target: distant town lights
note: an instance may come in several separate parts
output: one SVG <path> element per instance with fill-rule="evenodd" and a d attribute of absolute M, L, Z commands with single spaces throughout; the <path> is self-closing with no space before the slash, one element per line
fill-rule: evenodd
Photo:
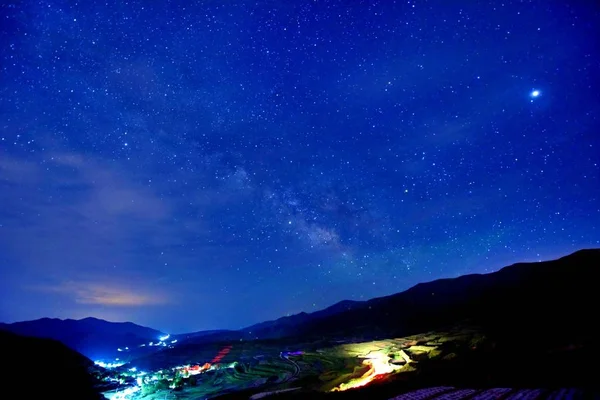
<path fill-rule="evenodd" d="M 95 364 L 103 368 L 108 369 L 116 368 L 121 366 L 125 364 L 120 362 L 110 363 L 106 363 L 102 361 L 96 360 L 98 361 L 94 361 Z"/>

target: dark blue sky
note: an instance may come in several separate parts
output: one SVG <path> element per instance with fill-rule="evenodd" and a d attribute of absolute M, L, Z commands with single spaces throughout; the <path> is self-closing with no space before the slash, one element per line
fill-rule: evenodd
<path fill-rule="evenodd" d="M 343 299 L 365 299 L 401 291 L 419 282 L 469 273 L 489 272 L 512 262 L 555 258 L 581 248 L 600 246 L 600 182 L 599 9 L 592 2 L 534 1 L 288 1 L 117 2 L 21 1 L 0 6 L 1 62 L 0 93 L 0 320 L 9 322 L 42 317 L 81 318 L 89 315 L 112 320 L 128 320 L 170 332 L 239 327 L 292 313 L 317 310 Z"/>

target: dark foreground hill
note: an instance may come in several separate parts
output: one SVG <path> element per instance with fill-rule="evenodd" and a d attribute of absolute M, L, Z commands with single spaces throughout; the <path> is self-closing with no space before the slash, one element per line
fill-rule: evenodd
<path fill-rule="evenodd" d="M 55 340 L 20 336 L 9 332 L 0 331 L 0 344 L 2 355 L 0 359 L 1 368 L 0 383 L 7 398 L 40 399 L 53 398 L 89 400 L 97 400 L 104 399 L 94 387 L 98 383 L 92 372 L 102 372 L 99 368 L 95 366 L 92 361 Z"/>
<path fill-rule="evenodd" d="M 594 315 L 597 285 L 596 277 L 600 269 L 600 249 L 582 250 L 554 261 L 514 264 L 493 273 L 481 275 L 468 275 L 453 279 L 444 279 L 418 285 L 404 292 L 390 296 L 369 300 L 360 307 L 323 318 L 315 318 L 286 333 L 304 336 L 400 336 L 439 328 L 465 320 L 483 327 L 506 340 L 519 341 L 535 338 L 536 343 L 568 345 L 575 341 L 591 341 L 598 337 L 598 330 Z"/>
<path fill-rule="evenodd" d="M 36 320 L 6 324 L 0 324 L 0 329 L 21 335 L 42 338 L 47 338 L 57 340 L 71 348 L 93 359 L 113 358 L 116 354 L 119 347 L 136 346 L 149 341 L 155 341 L 164 334 L 159 331 L 127 322 L 116 323 L 94 318 L 87 318 L 79 320 L 67 319 L 66 320 L 46 318 Z"/>
<path fill-rule="evenodd" d="M 309 314 L 303 313 L 258 324 L 239 331 L 201 337 L 202 342 L 229 340 L 277 339 L 298 337 L 302 339 L 348 337 L 365 338 L 402 336 L 439 328 L 462 321 L 484 326 L 494 333 L 517 340 L 527 334 L 536 336 L 536 340 L 554 343 L 558 340 L 567 343 L 575 337 L 589 338 L 598 333 L 593 316 L 596 286 L 595 277 L 600 269 L 600 249 L 578 251 L 557 260 L 533 263 L 518 263 L 489 274 L 477 274 L 419 284 L 404 292 L 363 302 L 342 302 L 324 310 Z M 544 337 L 537 337 L 537 332 L 548 332 Z"/>

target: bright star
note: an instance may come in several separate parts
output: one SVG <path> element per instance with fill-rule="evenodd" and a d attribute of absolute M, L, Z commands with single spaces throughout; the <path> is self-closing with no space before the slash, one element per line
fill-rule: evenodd
<path fill-rule="evenodd" d="M 531 97 L 533 98 L 537 97 L 541 94 L 539 90 L 533 90 L 530 94 Z"/>

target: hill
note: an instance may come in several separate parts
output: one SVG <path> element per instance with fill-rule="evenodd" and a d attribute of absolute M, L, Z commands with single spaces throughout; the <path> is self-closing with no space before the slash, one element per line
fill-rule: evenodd
<path fill-rule="evenodd" d="M 403 292 L 366 301 L 343 301 L 327 308 L 313 313 L 302 313 L 256 324 L 238 331 L 222 331 L 195 336 L 189 335 L 187 342 L 196 344 L 226 341 L 293 338 L 312 339 L 353 337 L 366 339 L 400 336 L 446 327 L 459 321 L 463 321 L 484 326 L 497 334 L 508 335 L 517 332 L 550 330 L 554 340 L 562 334 L 570 334 L 575 331 L 585 335 L 595 331 L 590 314 L 590 306 L 594 304 L 595 276 L 600 267 L 600 249 L 588 249 L 579 251 L 556 260 L 531 263 L 517 263 L 490 274 L 473 274 L 419 284 Z"/>
<path fill-rule="evenodd" d="M 244 336 L 250 339 L 255 335 L 259 338 L 277 338 L 286 336 L 295 330 L 298 326 L 309 323 L 314 320 L 327 318 L 343 312 L 359 309 L 365 306 L 365 302 L 348 300 L 344 300 L 322 310 L 311 313 L 302 312 L 297 314 L 280 318 L 276 320 L 259 323 L 243 329 Z"/>
<path fill-rule="evenodd" d="M 600 267 L 600 249 L 582 250 L 556 260 L 532 263 L 518 263 L 489 274 L 476 274 L 418 284 L 404 292 L 363 302 L 342 302 L 323 310 L 309 314 L 303 313 L 251 326 L 226 339 L 274 339 L 286 337 L 340 337 L 356 336 L 365 338 L 399 336 L 435 329 L 464 320 L 483 325 L 500 334 L 509 335 L 513 332 L 549 329 L 554 337 L 576 331 L 582 334 L 596 332 L 590 312 L 594 303 L 595 277 Z"/>
<path fill-rule="evenodd" d="M 528 334 L 547 332 L 544 337 L 536 337 L 535 341 L 571 340 L 574 336 L 590 338 L 598 332 L 592 316 L 596 285 L 594 278 L 600 268 L 600 249 L 580 251 L 553 261 L 514 264 L 493 273 L 480 275 L 469 275 L 419 284 L 404 292 L 367 301 L 360 307 L 322 318 L 313 318 L 285 334 L 291 335 L 312 336 L 333 335 L 400 336 L 435 329 L 464 320 L 480 325 L 499 335 L 516 340 Z"/>
<path fill-rule="evenodd" d="M 238 330 L 230 330 L 204 331 L 196 333 L 175 335 L 175 337 L 190 345 L 197 344 L 205 344 L 217 342 L 264 339 L 281 339 L 287 337 L 294 336 L 297 328 L 318 319 L 322 319 L 347 311 L 358 309 L 364 306 L 365 302 L 349 300 L 344 300 L 324 309 L 311 313 L 302 312 L 297 314 L 283 317 L 273 320 L 263 322 Z"/>
<path fill-rule="evenodd" d="M 57 340 L 69 347 L 93 359 L 113 358 L 118 354 L 117 348 L 129 346 L 136 346 L 151 341 L 156 341 L 159 337 L 164 335 L 162 332 L 128 322 L 111 322 L 94 318 L 87 318 L 79 320 L 42 318 L 42 319 L 0 325 L 0 330 L 8 331 L 19 335 Z"/>
<path fill-rule="evenodd" d="M 227 334 L 234 331 L 228 330 L 206 330 L 204 331 L 199 331 L 188 333 L 179 334 L 171 335 L 170 339 L 179 341 L 183 341 L 201 338 L 208 336 L 216 336 L 220 335 Z"/>
<path fill-rule="evenodd" d="M 10 390 L 11 394 L 9 397 L 38 399 L 47 398 L 65 398 L 87 400 L 98 400 L 105 398 L 96 391 L 95 387 L 99 382 L 92 373 L 102 373 L 101 369 L 95 366 L 92 361 L 55 340 L 20 336 L 6 331 L 0 331 L 0 345 L 2 349 L 1 367 L 0 382 L 4 390 Z"/>

